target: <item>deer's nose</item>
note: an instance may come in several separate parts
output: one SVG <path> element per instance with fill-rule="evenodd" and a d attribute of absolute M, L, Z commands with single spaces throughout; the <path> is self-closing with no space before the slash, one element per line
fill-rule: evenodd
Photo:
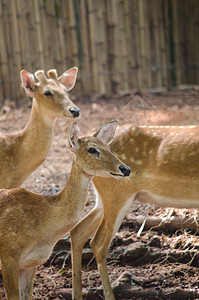
<path fill-rule="evenodd" d="M 74 117 L 78 117 L 80 114 L 80 109 L 78 108 L 72 108 L 74 107 L 70 108 L 69 110 L 73 116 Z"/>
<path fill-rule="evenodd" d="M 130 167 L 121 165 L 119 168 L 121 172 L 122 172 L 124 176 L 129 176 L 130 174 Z"/>

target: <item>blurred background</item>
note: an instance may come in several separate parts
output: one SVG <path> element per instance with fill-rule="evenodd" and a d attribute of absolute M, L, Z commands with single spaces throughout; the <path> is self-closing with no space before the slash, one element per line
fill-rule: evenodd
<path fill-rule="evenodd" d="M 0 0 L 0 106 L 6 99 L 10 99 L 18 104 L 25 95 L 20 86 L 20 70 L 25 69 L 32 73 L 39 69 L 48 70 L 55 67 L 60 75 L 70 67 L 76 66 L 79 68 L 78 83 L 75 88 L 75 93 L 79 95 L 110 95 L 130 90 L 161 88 L 166 90 L 175 87 L 199 84 L 199 0 L 25 0 Z"/>

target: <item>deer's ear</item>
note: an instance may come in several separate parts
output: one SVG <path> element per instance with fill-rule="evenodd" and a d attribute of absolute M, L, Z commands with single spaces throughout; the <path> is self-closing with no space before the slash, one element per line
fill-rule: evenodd
<path fill-rule="evenodd" d="M 118 121 L 116 120 L 114 120 L 114 121 L 106 123 L 93 135 L 98 138 L 103 142 L 107 144 L 110 144 L 113 139 L 114 138 L 116 129 L 118 125 Z"/>
<path fill-rule="evenodd" d="M 22 70 L 20 74 L 21 76 L 22 87 L 23 87 L 25 91 L 28 96 L 33 97 L 35 92 L 35 86 L 36 88 L 35 82 L 34 75 L 25 70 Z"/>
<path fill-rule="evenodd" d="M 68 147 L 71 151 L 75 151 L 73 150 L 77 149 L 78 141 L 79 134 L 80 130 L 76 122 L 73 122 L 71 125 L 68 141 Z"/>
<path fill-rule="evenodd" d="M 69 91 L 73 88 L 76 82 L 77 75 L 78 71 L 78 68 L 76 67 L 74 67 L 70 69 L 63 73 L 59 78 L 60 83 L 62 83 L 67 89 Z"/>

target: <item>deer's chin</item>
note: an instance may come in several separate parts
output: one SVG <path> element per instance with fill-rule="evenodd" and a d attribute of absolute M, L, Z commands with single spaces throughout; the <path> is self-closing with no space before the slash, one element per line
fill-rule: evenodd
<path fill-rule="evenodd" d="M 68 113 L 64 113 L 62 117 L 62 118 L 66 117 L 64 118 L 74 119 L 75 117 L 71 115 L 73 114 Z"/>
<path fill-rule="evenodd" d="M 123 174 L 119 174 L 111 173 L 110 171 L 109 175 L 110 173 L 110 177 L 112 177 L 116 179 L 120 179 L 124 177 L 124 175 Z"/>
<path fill-rule="evenodd" d="M 75 116 L 73 115 L 69 112 L 64 112 L 62 116 L 59 116 L 63 118 L 63 117 L 71 119 L 80 119 L 80 113 L 79 116 Z"/>

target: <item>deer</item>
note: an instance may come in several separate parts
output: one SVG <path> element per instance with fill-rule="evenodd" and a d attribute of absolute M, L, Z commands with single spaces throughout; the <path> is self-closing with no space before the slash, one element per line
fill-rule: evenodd
<path fill-rule="evenodd" d="M 72 254 L 72 286 L 73 284 L 72 299 L 82 299 L 81 268 L 82 251 L 85 243 L 92 235 L 90 245 L 95 257 L 101 278 L 104 294 L 106 300 L 114 300 L 115 298 L 109 279 L 106 261 L 110 243 L 121 224 L 124 217 L 135 200 L 145 203 L 146 202 L 162 207 L 187 208 L 199 208 L 199 126 L 135 126 L 128 124 L 119 128 L 114 141 L 110 144 L 111 150 L 120 159 L 131 168 L 136 169 L 136 175 L 127 180 L 117 182 L 114 178 L 102 178 L 95 176 L 93 179 L 93 183 L 97 191 L 97 197 L 95 207 L 70 231 Z"/>
<path fill-rule="evenodd" d="M 56 242 L 65 234 L 71 230 L 80 219 L 83 210 L 87 199 L 88 189 L 93 176 L 120 178 L 128 177 L 130 174 L 130 168 L 119 159 L 110 151 L 109 144 L 113 139 L 118 122 L 116 120 L 105 124 L 92 136 L 79 138 L 79 128 L 76 122 L 73 122 L 71 126 L 68 141 L 68 148 L 73 154 L 72 165 L 69 177 L 65 186 L 62 191 L 57 194 L 51 195 L 45 195 L 34 193 L 23 188 L 1 189 L 0 192 L 0 262 L 4 286 L 8 300 L 27 300 L 32 299 L 33 282 L 35 271 L 37 266 L 45 262 L 49 257 Z"/>
<path fill-rule="evenodd" d="M 0 172 L 0 188 L 12 188 L 21 186 L 22 184 L 33 171 L 42 164 L 46 157 L 50 148 L 54 123 L 56 118 L 77 118 L 80 114 L 80 110 L 70 99 L 68 93 L 75 85 L 78 69 L 76 66 L 64 72 L 59 78 L 56 70 L 52 69 L 47 72 L 48 78 L 45 75 L 44 70 L 39 70 L 34 73 L 34 75 L 25 70 L 20 71 L 22 86 L 29 97 L 33 98 L 32 103 L 32 107 L 28 122 L 24 128 L 20 132 L 6 133 L 0 133 L 0 159 L 1 163 Z"/>

